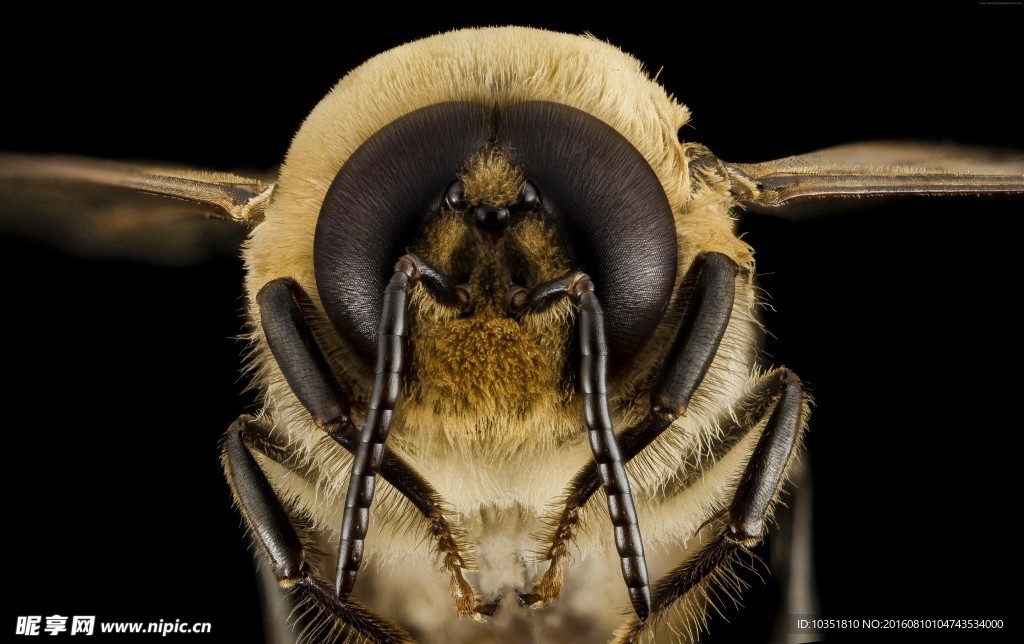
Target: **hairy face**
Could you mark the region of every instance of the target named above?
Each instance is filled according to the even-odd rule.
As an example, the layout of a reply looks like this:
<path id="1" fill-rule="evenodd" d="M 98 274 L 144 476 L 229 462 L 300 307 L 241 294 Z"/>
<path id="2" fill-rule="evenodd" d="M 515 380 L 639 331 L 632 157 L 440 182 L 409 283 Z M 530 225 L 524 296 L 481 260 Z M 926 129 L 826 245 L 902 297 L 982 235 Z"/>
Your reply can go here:
<path id="1" fill-rule="evenodd" d="M 569 361 L 573 311 L 567 300 L 542 312 L 517 318 L 509 315 L 507 298 L 511 287 L 530 288 L 568 272 L 571 263 L 556 231 L 536 203 L 523 198 L 525 184 L 522 170 L 500 150 L 489 149 L 473 156 L 458 174 L 456 193 L 437 217 L 427 224 L 412 251 L 473 294 L 469 309 L 461 313 L 439 305 L 419 288 L 414 291 L 411 305 L 412 405 L 437 418 L 438 425 L 451 426 L 451 418 L 459 418 L 463 435 L 486 441 L 495 440 L 506 428 L 493 426 L 493 418 L 524 419 L 532 416 L 561 417 L 572 395 Z M 474 225 L 474 212 L 491 207 L 506 208 L 510 221 L 498 234 L 486 226 Z M 566 436 L 574 430 L 567 418 L 563 426 Z"/>

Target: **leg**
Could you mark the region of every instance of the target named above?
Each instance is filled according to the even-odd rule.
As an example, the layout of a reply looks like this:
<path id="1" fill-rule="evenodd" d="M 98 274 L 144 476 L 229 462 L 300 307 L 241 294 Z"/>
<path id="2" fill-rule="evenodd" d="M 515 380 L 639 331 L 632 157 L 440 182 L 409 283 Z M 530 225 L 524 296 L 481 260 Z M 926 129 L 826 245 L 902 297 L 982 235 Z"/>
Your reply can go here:
<path id="1" fill-rule="evenodd" d="M 452 576 L 451 590 L 459 613 L 473 616 L 486 617 L 493 616 L 498 607 L 498 600 L 482 604 L 464 575 L 468 564 L 461 554 L 461 536 L 453 526 L 444 509 L 440 496 L 426 480 L 400 457 L 386 450 L 381 467 L 380 475 L 411 502 L 428 521 L 430 535 L 437 544 L 437 549 L 444 567 Z M 255 450 L 281 465 L 290 469 L 306 480 L 316 480 L 320 473 L 307 463 L 298 463 L 291 457 L 286 444 L 270 433 L 268 428 L 258 423 L 248 423 L 246 437 L 247 443 Z M 359 446 L 360 432 L 349 422 L 341 428 L 330 432 L 329 437 L 354 455 Z"/>
<path id="2" fill-rule="evenodd" d="M 753 393 L 755 407 L 770 408 L 770 413 L 729 505 L 721 514 L 725 521 L 710 542 L 660 581 L 655 590 L 652 617 L 656 618 L 673 606 L 680 606 L 688 620 L 699 620 L 703 612 L 703 603 L 714 601 L 720 586 L 728 594 L 732 586 L 730 568 L 735 555 L 759 542 L 764 534 L 766 521 L 771 517 L 772 507 L 785 481 L 786 473 L 797 451 L 807 414 L 807 401 L 798 378 L 787 370 L 778 370 L 769 376 L 758 390 Z M 652 627 L 654 619 L 647 623 L 633 620 L 617 635 L 620 642 L 633 642 Z M 735 429 L 741 432 L 749 431 L 761 422 Z"/>
<path id="3" fill-rule="evenodd" d="M 295 606 L 291 600 L 288 590 L 281 587 L 272 570 L 264 564 L 263 559 L 256 557 L 254 562 L 258 577 L 263 617 L 263 624 L 266 644 L 298 644 L 298 638 L 303 626 L 297 621 L 293 622 L 290 618 Z M 253 547 L 260 547 L 257 539 L 252 539 Z"/>
<path id="4" fill-rule="evenodd" d="M 272 353 L 290 387 L 318 425 L 340 445 L 355 456 L 360 448 L 360 432 L 350 421 L 348 403 L 332 374 L 303 312 L 311 306 L 308 297 L 293 280 L 282 278 L 266 284 L 257 295 L 263 329 Z M 497 603 L 482 603 L 464 576 L 467 566 L 457 534 L 443 509 L 439 495 L 411 466 L 385 450 L 380 468 L 380 475 L 416 506 L 429 523 L 430 534 L 435 541 L 445 567 L 452 576 L 451 589 L 458 612 L 480 618 L 491 615 L 497 610 Z M 435 275 L 436 271 L 420 263 L 425 285 L 431 293 L 449 300 L 469 301 L 468 295 Z M 263 438 L 263 452 L 289 468 L 299 464 L 289 463 L 286 445 L 275 444 L 267 433 Z"/>
<path id="5" fill-rule="evenodd" d="M 651 392 L 651 410 L 641 422 L 623 432 L 618 439 L 626 463 L 638 454 L 684 413 L 689 402 L 710 367 L 729 322 L 734 301 L 737 267 L 731 259 L 716 253 L 709 253 L 698 260 L 685 277 L 683 288 L 690 292 L 682 326 L 668 356 L 665 368 Z M 551 538 L 551 545 L 543 555 L 551 562 L 548 569 L 530 592 L 520 595 L 521 601 L 534 605 L 541 605 L 555 599 L 561 591 L 564 574 L 562 563 L 578 527 L 579 511 L 602 484 L 596 461 L 580 470 L 570 483 L 565 505 Z M 520 311 L 551 305 L 554 290 L 550 283 L 536 287 L 530 294 L 520 293 L 517 304 Z"/>
<path id="6" fill-rule="evenodd" d="M 255 297 L 260 309 L 260 321 L 269 347 L 288 385 L 319 428 L 335 428 L 349 420 L 350 407 L 330 369 L 303 312 L 312 307 L 309 297 L 293 279 L 279 278 L 264 285 Z"/>
<path id="7" fill-rule="evenodd" d="M 370 640 L 382 642 L 409 642 L 413 639 L 401 628 L 375 615 L 352 600 L 338 598 L 330 588 L 311 571 L 305 560 L 305 551 L 291 520 L 245 442 L 248 422 L 244 417 L 232 425 L 226 437 L 223 453 L 225 471 L 236 502 L 247 524 L 262 547 L 270 563 L 273 574 L 282 586 L 291 589 L 298 601 L 306 603 L 323 619 L 312 628 L 330 628 L 333 635 L 340 635 L 345 629 L 352 629 Z"/>

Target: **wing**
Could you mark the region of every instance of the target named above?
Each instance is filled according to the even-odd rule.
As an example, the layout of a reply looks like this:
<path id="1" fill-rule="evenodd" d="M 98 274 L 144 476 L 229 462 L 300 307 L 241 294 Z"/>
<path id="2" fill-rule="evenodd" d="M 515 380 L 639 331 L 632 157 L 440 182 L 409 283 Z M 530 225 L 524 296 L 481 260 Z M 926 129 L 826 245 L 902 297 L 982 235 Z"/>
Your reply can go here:
<path id="1" fill-rule="evenodd" d="M 934 195 L 1024 193 L 1024 154 L 947 145 L 889 142 L 871 142 L 839 146 L 812 153 L 762 163 L 746 164 L 726 164 L 732 181 L 732 190 L 739 202 L 759 212 L 785 216 L 796 213 L 799 209 L 780 207 L 815 198 L 908 195 Z"/>
<path id="2" fill-rule="evenodd" d="M 140 259 L 150 262 L 174 264 L 192 263 L 213 254 L 236 250 L 246 230 L 210 220 L 216 218 L 251 224 L 258 224 L 275 185 L 226 173 L 119 163 L 73 157 L 0 154 L 0 233 L 12 233 L 50 243 L 76 253 L 92 256 Z"/>

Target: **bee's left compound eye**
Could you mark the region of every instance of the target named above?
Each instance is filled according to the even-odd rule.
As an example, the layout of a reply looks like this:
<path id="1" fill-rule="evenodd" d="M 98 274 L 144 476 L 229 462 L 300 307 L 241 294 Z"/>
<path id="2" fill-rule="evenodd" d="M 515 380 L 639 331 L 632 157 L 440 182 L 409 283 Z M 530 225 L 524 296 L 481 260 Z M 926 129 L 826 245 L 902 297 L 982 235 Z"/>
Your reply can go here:
<path id="1" fill-rule="evenodd" d="M 542 209 L 545 220 L 558 229 L 572 265 L 585 271 L 593 281 L 603 309 L 609 352 L 608 364 L 612 374 L 625 367 L 650 339 L 671 297 L 676 278 L 678 248 L 674 215 L 665 190 L 645 156 L 618 131 L 594 116 L 568 105 L 543 101 L 527 101 L 505 107 L 496 123 L 496 143 L 506 149 L 531 180 L 522 184 L 517 210 L 532 202 Z"/>

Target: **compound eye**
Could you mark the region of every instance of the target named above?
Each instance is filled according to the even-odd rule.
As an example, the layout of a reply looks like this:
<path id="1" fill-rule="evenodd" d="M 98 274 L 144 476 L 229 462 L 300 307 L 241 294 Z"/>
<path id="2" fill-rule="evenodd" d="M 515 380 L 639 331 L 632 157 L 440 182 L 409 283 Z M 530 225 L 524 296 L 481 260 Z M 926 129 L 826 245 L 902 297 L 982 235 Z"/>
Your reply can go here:
<path id="1" fill-rule="evenodd" d="M 586 271 L 593 281 L 604 312 L 611 374 L 623 373 L 655 332 L 672 295 L 676 277 L 678 249 L 674 213 L 659 178 L 646 159 L 625 136 L 593 115 L 563 104 L 539 101 L 529 101 L 504 107 L 497 123 L 496 144 L 509 151 L 532 182 L 522 184 L 521 203 L 536 197 L 546 219 L 557 227 L 573 265 Z M 536 186 L 543 186 L 543 194 L 537 194 Z"/>
<path id="2" fill-rule="evenodd" d="M 520 192 L 520 196 L 518 204 L 518 207 L 525 210 L 534 208 L 539 203 L 539 196 L 536 187 L 528 180 L 523 183 Z"/>
<path id="3" fill-rule="evenodd" d="M 448 187 L 445 198 L 445 203 L 447 207 L 455 211 L 461 211 L 466 209 L 467 205 L 465 199 L 465 188 L 464 184 L 461 180 L 457 180 Z"/>
<path id="4" fill-rule="evenodd" d="M 425 223 L 461 191 L 461 182 L 452 183 L 456 171 L 473 155 L 487 147 L 491 128 L 488 108 L 475 103 L 449 102 L 424 107 L 399 117 L 367 138 L 342 164 L 324 199 L 315 231 L 313 258 L 317 287 L 324 309 L 340 337 L 353 349 L 364 365 L 372 368 L 377 359 L 378 329 L 383 309 L 383 293 L 394 271 L 394 264 L 413 242 Z"/>

